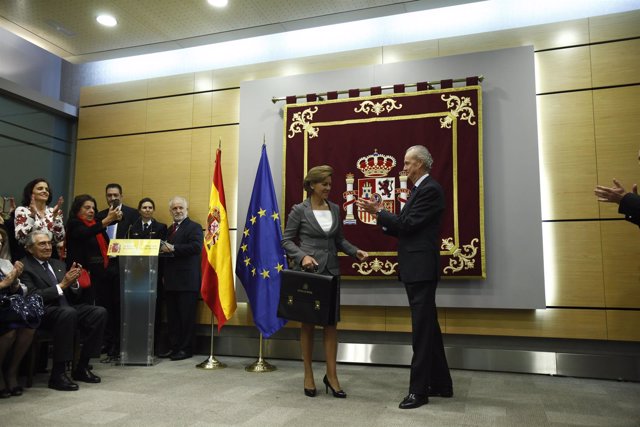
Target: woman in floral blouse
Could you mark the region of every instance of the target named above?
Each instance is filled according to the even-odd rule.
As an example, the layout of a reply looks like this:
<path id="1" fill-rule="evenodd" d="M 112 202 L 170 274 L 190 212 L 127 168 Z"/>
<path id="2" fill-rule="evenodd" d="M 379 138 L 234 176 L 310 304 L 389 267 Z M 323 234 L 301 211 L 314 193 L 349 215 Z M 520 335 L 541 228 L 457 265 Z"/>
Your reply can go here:
<path id="1" fill-rule="evenodd" d="M 21 247 L 23 247 L 29 233 L 35 230 L 48 230 L 52 235 L 52 241 L 57 248 L 63 245 L 65 234 L 62 211 L 63 198 L 59 197 L 56 204 L 53 208 L 48 206 L 52 199 L 50 184 L 43 178 L 37 178 L 28 183 L 23 190 L 23 196 L 22 205 L 16 209 L 14 222 L 15 232 L 15 237 Z M 52 255 L 56 257 L 57 250 Z"/>

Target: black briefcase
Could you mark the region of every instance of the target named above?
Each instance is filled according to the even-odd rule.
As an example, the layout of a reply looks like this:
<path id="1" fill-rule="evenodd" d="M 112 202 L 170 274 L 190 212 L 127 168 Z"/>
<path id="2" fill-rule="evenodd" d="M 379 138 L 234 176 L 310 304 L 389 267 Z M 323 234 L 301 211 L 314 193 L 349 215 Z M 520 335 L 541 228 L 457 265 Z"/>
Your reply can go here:
<path id="1" fill-rule="evenodd" d="M 282 270 L 281 275 L 281 285 L 278 309 L 278 317 L 290 320 L 319 325 L 328 325 L 336 323 L 338 276 L 330 276 L 314 273 L 290 270 Z"/>

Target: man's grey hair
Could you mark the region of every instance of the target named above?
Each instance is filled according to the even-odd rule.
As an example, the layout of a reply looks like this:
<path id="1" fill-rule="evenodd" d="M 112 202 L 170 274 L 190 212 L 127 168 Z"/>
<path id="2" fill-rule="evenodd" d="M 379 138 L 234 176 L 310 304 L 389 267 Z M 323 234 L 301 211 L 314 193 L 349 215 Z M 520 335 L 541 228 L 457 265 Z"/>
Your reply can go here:
<path id="1" fill-rule="evenodd" d="M 25 247 L 28 248 L 34 245 L 35 241 L 35 237 L 39 235 L 45 235 L 50 239 L 48 240 L 52 240 L 52 233 L 47 230 L 35 230 L 30 233 L 27 236 L 25 243 Z"/>
<path id="2" fill-rule="evenodd" d="M 415 145 L 410 147 L 406 150 L 406 154 L 412 151 L 412 153 L 418 160 L 422 162 L 425 167 L 427 172 L 431 171 L 433 163 L 433 159 L 429 151 L 425 146 L 421 145 Z"/>
<path id="3" fill-rule="evenodd" d="M 183 197 L 179 196 L 175 196 L 169 200 L 169 208 L 171 209 L 175 201 L 176 202 L 177 201 L 182 203 L 183 204 L 185 209 L 188 209 L 188 201 Z"/>

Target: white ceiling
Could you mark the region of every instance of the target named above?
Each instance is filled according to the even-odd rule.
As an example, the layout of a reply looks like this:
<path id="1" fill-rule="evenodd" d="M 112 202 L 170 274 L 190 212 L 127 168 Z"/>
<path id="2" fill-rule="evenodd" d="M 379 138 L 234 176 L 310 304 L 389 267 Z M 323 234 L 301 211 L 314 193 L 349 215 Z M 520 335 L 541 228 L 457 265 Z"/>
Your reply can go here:
<path id="1" fill-rule="evenodd" d="M 287 31 L 416 11 L 473 2 L 473 0 L 229 0 L 229 5 L 223 9 L 214 8 L 204 0 L 0 0 L 0 26 L 62 58 L 76 63 L 115 58 L 196 46 Z M 117 27 L 109 28 L 99 25 L 95 20 L 96 15 L 106 12 L 114 15 L 119 23 Z"/>

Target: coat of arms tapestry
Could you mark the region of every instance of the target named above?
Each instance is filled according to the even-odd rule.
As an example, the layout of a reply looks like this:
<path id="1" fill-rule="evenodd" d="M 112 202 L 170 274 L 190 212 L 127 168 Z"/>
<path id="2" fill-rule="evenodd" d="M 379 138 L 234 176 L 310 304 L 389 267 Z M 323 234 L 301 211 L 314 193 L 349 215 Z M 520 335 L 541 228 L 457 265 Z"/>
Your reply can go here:
<path id="1" fill-rule="evenodd" d="M 386 209 L 397 214 L 401 211 L 413 185 L 402 172 L 405 150 L 414 145 L 426 145 L 434 159 L 431 175 L 442 185 L 445 193 L 446 207 L 441 226 L 441 274 L 443 278 L 485 278 L 482 155 L 482 91 L 476 80 L 466 86 L 446 88 L 423 90 L 420 83 L 416 92 L 404 92 L 402 85 L 396 86 L 393 94 L 384 94 L 372 89 L 374 95 L 361 97 L 350 91 L 350 97 L 338 99 L 336 93 L 329 94 L 329 100 L 287 104 L 284 108 L 283 199 L 285 220 L 293 205 L 304 200 L 303 179 L 309 169 L 322 164 L 330 165 L 334 170 L 330 200 L 342 207 L 341 212 L 344 235 L 350 242 L 369 253 L 370 258 L 361 262 L 340 253 L 341 273 L 344 278 L 397 278 L 397 242 L 395 238 L 385 235 L 375 222 L 375 218 L 358 209 L 354 202 L 358 197 L 376 197 L 382 200 Z"/>

